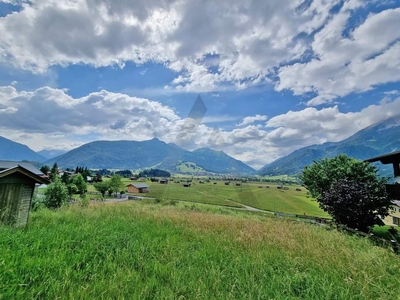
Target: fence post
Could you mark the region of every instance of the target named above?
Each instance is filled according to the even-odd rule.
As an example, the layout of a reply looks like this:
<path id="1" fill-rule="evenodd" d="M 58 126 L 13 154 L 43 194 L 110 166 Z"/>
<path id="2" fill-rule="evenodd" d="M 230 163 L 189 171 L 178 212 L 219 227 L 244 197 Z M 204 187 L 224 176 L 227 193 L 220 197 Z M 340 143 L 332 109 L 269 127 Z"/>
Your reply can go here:
<path id="1" fill-rule="evenodd" d="M 398 244 L 396 240 L 392 240 L 390 241 L 393 248 L 394 253 L 397 254 L 398 254 L 399 250 L 399 248 Z"/>

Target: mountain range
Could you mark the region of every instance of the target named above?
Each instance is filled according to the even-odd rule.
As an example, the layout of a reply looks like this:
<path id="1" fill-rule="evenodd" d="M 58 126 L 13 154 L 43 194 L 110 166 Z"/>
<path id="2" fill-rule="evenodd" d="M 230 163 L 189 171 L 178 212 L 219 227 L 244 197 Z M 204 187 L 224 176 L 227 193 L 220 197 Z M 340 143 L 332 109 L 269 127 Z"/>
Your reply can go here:
<path id="1" fill-rule="evenodd" d="M 25 145 L 0 137 L 0 160 L 25 160 L 39 162 L 50 166 L 55 163 L 64 168 L 74 168 L 79 165 L 91 168 L 124 169 L 136 169 L 156 168 L 163 169 L 173 172 L 185 173 L 206 172 L 232 174 L 256 174 L 255 170 L 242 162 L 233 158 L 221 151 L 215 151 L 207 148 L 203 148 L 192 151 L 187 151 L 172 143 L 168 144 L 156 138 L 146 141 L 139 142 L 135 141 L 97 141 L 88 143 L 65 153 L 55 150 L 43 150 L 37 153 Z M 258 171 L 259 175 L 298 175 L 304 167 L 319 159 L 333 157 L 343 153 L 358 159 L 364 159 L 400 150 L 400 115 L 383 120 L 363 129 L 343 141 L 337 142 L 328 142 L 323 144 L 310 146 L 299 149 L 266 165 Z M 391 166 L 380 166 L 381 174 L 391 176 Z"/>
<path id="2" fill-rule="evenodd" d="M 0 136 L 0 159 L 4 160 L 19 161 L 24 160 L 41 162 L 47 159 L 45 157 L 37 153 L 31 149 L 27 146 L 13 141 Z"/>
<path id="3" fill-rule="evenodd" d="M 316 160 L 333 157 L 343 153 L 355 158 L 362 160 L 376 156 L 381 155 L 395 151 L 400 150 L 400 114 L 367 127 L 359 131 L 345 140 L 338 142 L 329 142 L 318 145 L 314 145 L 298 149 L 286 156 L 280 158 L 266 165 L 258 171 L 259 175 L 282 175 L 280 174 L 294 175 L 299 174 L 304 167 L 311 164 Z M 388 176 L 392 176 L 391 165 L 378 165 L 382 175 Z"/>

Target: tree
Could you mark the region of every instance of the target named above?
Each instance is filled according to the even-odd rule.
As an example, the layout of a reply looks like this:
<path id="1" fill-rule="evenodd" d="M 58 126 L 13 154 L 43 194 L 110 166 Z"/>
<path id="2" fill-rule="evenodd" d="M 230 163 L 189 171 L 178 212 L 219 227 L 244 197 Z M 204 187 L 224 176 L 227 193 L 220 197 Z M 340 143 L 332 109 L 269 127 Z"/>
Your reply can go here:
<path id="1" fill-rule="evenodd" d="M 124 189 L 124 183 L 122 182 L 122 178 L 121 176 L 116 174 L 112 176 L 109 182 L 109 191 L 113 192 L 111 193 L 116 193 Z"/>
<path id="2" fill-rule="evenodd" d="M 72 183 L 70 183 L 66 185 L 68 192 L 68 193 L 70 197 L 74 194 L 78 193 L 78 189 L 76 185 Z"/>
<path id="3" fill-rule="evenodd" d="M 77 187 L 79 195 L 84 195 L 86 192 L 87 188 L 87 184 L 81 174 L 77 174 L 73 179 L 73 184 Z"/>
<path id="4" fill-rule="evenodd" d="M 63 184 L 58 176 L 56 176 L 53 182 L 47 186 L 45 193 L 45 203 L 46 207 L 53 209 L 59 208 L 64 203 L 68 200 L 68 192 L 66 186 Z"/>
<path id="5" fill-rule="evenodd" d="M 93 184 L 94 188 L 101 193 L 103 198 L 105 197 L 105 193 L 110 189 L 109 183 L 111 182 L 109 181 L 104 181 L 100 182 L 97 182 Z"/>
<path id="6" fill-rule="evenodd" d="M 50 167 L 46 165 L 43 165 L 40 169 L 40 170 L 44 175 L 48 175 L 46 174 L 50 171 Z"/>
<path id="7" fill-rule="evenodd" d="M 57 163 L 54 163 L 54 164 L 50 171 L 50 175 L 49 177 L 50 181 L 54 182 L 56 177 L 58 178 L 58 168 Z"/>
<path id="8" fill-rule="evenodd" d="M 64 172 L 62 176 L 61 177 L 61 181 L 66 185 L 68 185 L 70 182 L 70 177 L 67 172 Z"/>
<path id="9" fill-rule="evenodd" d="M 365 183 L 347 179 L 342 179 L 333 183 L 329 190 L 325 192 L 320 200 L 320 207 L 331 215 L 337 224 L 343 224 L 351 228 L 357 229 L 364 232 L 368 232 L 373 225 L 382 223 L 379 217 L 384 217 L 388 215 L 388 211 L 392 202 L 387 197 L 385 186 L 379 180 Z"/>
<path id="10" fill-rule="evenodd" d="M 303 183 L 313 197 L 319 202 L 319 206 L 325 211 L 329 213 L 337 223 L 346 225 L 366 232 L 370 226 L 380 223 L 378 217 L 379 216 L 383 217 L 388 215 L 388 209 L 391 204 L 389 199 L 387 198 L 385 186 L 386 179 L 382 178 L 378 178 L 376 167 L 367 163 L 342 155 L 329 159 L 326 158 L 315 162 L 310 166 L 304 168 L 300 177 Z"/>
<path id="11" fill-rule="evenodd" d="M 377 180 L 377 170 L 375 166 L 349 157 L 345 155 L 340 155 L 330 159 L 326 158 L 315 162 L 310 166 L 304 168 L 299 178 L 310 192 L 311 196 L 317 199 L 321 197 L 324 192 L 330 189 L 332 183 L 336 182 L 342 179 L 348 179 L 360 182 L 369 182 Z"/>

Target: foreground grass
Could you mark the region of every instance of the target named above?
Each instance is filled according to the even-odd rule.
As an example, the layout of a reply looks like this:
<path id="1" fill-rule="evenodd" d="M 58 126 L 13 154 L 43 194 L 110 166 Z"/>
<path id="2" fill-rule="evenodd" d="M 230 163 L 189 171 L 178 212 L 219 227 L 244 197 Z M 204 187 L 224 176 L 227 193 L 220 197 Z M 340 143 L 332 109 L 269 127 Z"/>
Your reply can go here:
<path id="1" fill-rule="evenodd" d="M 0 299 L 62 298 L 67 299 L 397 299 L 400 292 L 398 274 L 400 259 L 388 250 L 374 246 L 367 240 L 297 222 L 258 217 L 237 212 L 214 208 L 207 212 L 201 206 L 180 204 L 176 207 L 127 202 L 115 204 L 101 204 L 84 209 L 74 206 L 55 212 L 44 210 L 32 214 L 28 229 L 22 230 L 0 227 Z"/>

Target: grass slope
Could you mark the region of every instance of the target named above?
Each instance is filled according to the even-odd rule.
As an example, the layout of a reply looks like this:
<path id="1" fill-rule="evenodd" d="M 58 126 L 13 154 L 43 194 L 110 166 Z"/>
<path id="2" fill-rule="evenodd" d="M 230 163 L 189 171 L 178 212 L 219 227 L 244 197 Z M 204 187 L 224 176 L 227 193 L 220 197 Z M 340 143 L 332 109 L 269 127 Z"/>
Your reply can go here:
<path id="1" fill-rule="evenodd" d="M 304 214 L 322 217 L 328 217 L 328 215 L 319 208 L 317 202 L 312 200 L 306 196 L 306 190 L 302 187 L 294 185 L 290 185 L 288 190 L 281 190 L 277 189 L 278 184 L 272 183 L 244 183 L 237 187 L 234 182 L 227 186 L 219 180 L 215 186 L 213 182 L 201 184 L 194 180 L 190 188 L 183 187 L 181 183 L 170 182 L 167 186 L 157 183 L 146 182 L 150 187 L 150 192 L 146 196 L 162 199 L 175 200 L 180 200 L 219 205 L 241 207 L 239 205 L 227 200 L 230 199 L 240 203 L 264 210 L 274 211 L 297 214 Z M 301 191 L 296 191 L 296 188 L 301 188 Z M 262 186 L 262 188 L 257 187 Z"/>
<path id="2" fill-rule="evenodd" d="M 104 204 L 82 209 L 77 206 L 62 209 L 55 212 L 44 210 L 34 213 L 26 231 L 0 227 L 0 299 L 157 299 L 397 299 L 400 292 L 398 277 L 400 259 L 388 250 L 373 246 L 368 240 L 301 223 L 246 215 L 222 209 L 206 212 L 199 206 L 178 205 L 178 207 L 144 204 L 131 201 L 117 204 Z"/>

